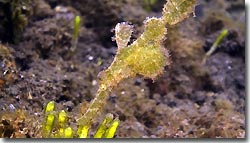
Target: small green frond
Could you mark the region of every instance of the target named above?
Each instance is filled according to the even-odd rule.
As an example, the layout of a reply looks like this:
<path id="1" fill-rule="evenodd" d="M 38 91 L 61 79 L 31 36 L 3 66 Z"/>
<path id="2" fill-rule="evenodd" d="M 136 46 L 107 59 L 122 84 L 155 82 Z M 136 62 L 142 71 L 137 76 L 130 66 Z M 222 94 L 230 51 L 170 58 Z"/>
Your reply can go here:
<path id="1" fill-rule="evenodd" d="M 76 16 L 74 20 L 74 26 L 73 39 L 77 39 L 79 35 L 79 31 L 81 22 L 81 17 L 80 16 Z"/>
<path id="2" fill-rule="evenodd" d="M 221 42 L 228 34 L 228 30 L 227 29 L 223 29 L 219 35 L 216 40 L 213 44 L 209 51 L 205 54 L 208 56 L 209 56 L 215 51 L 217 47 Z"/>
<path id="3" fill-rule="evenodd" d="M 213 44 L 209 51 L 206 53 L 202 61 L 202 64 L 205 64 L 208 57 L 209 57 L 214 53 L 218 46 L 222 41 L 228 34 L 228 30 L 227 29 L 223 29 L 219 35 L 216 40 Z"/>
<path id="4" fill-rule="evenodd" d="M 77 47 L 79 34 L 80 32 L 81 19 L 80 16 L 76 16 L 74 19 L 74 23 L 73 34 L 72 42 L 72 46 L 70 50 L 72 50 L 69 52 L 75 52 L 75 51 Z"/>

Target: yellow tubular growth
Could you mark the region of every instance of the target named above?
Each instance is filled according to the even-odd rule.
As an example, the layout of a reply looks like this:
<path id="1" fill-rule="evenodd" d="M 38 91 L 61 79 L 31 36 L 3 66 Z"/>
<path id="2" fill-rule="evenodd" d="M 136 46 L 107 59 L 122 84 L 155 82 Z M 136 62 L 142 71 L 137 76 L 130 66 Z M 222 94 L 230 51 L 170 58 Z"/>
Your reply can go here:
<path id="1" fill-rule="evenodd" d="M 64 128 L 66 123 L 67 117 L 67 115 L 65 111 L 63 110 L 59 113 L 58 118 L 60 128 Z"/>
<path id="2" fill-rule="evenodd" d="M 72 138 L 73 136 L 73 131 L 71 127 L 69 127 L 65 129 L 64 133 L 64 137 L 67 138 Z"/>
<path id="3" fill-rule="evenodd" d="M 55 119 L 55 116 L 52 112 L 50 115 L 49 113 L 46 119 L 46 123 L 45 121 L 44 125 L 45 123 L 44 128 L 43 131 L 44 129 L 44 136 L 46 137 L 50 137 L 51 132 L 53 128 Z"/>
<path id="4" fill-rule="evenodd" d="M 55 133 L 55 138 L 60 138 L 64 137 L 64 133 L 65 129 L 63 128 L 59 128 L 56 134 Z"/>
<path id="5" fill-rule="evenodd" d="M 132 26 L 125 23 L 118 23 L 115 29 L 115 37 L 118 48 L 116 56 L 112 64 L 108 68 L 108 69 L 100 73 L 101 79 L 99 89 L 95 98 L 91 103 L 86 113 L 79 119 L 78 124 L 79 124 L 78 135 L 84 134 L 80 131 L 87 125 L 88 129 L 104 107 L 107 98 L 111 90 L 115 87 L 123 80 L 127 78 L 131 78 L 137 75 L 141 75 L 146 78 L 150 78 L 153 79 L 163 72 L 165 66 L 170 64 L 167 49 L 163 48 L 162 43 L 164 39 L 167 32 L 165 25 L 169 24 L 172 25 L 177 23 L 181 21 L 193 12 L 195 4 L 195 0 L 168 0 L 163 9 L 163 16 L 160 18 L 150 18 L 145 21 L 145 29 L 139 38 L 130 45 L 127 45 L 131 35 L 132 31 Z M 115 127 L 119 126 L 117 120 L 113 125 Z M 114 128 L 111 128 L 110 134 Z M 108 134 L 107 137 L 111 137 Z"/>
<path id="6" fill-rule="evenodd" d="M 46 105 L 45 112 L 46 113 L 53 111 L 55 107 L 55 105 L 53 101 L 51 101 Z"/>
<path id="7" fill-rule="evenodd" d="M 101 137 L 105 138 L 113 138 L 117 129 L 118 125 L 119 127 L 119 122 L 120 122 L 118 118 L 114 119 L 114 120 L 111 124 L 110 126 L 105 133 L 104 136 Z"/>
<path id="8" fill-rule="evenodd" d="M 79 125 L 77 134 L 79 138 L 87 138 L 88 136 L 89 126 L 85 126 L 87 125 L 83 126 L 80 126 Z"/>
<path id="9" fill-rule="evenodd" d="M 109 115 L 108 113 L 102 123 L 97 130 L 94 136 L 94 138 L 102 138 L 105 132 L 110 125 L 110 123 L 111 123 L 113 119 L 113 116 L 110 112 Z"/>
<path id="10" fill-rule="evenodd" d="M 59 127 L 57 135 L 59 137 L 64 137 L 66 131 L 65 126 L 66 128 L 67 115 L 65 111 L 63 110 L 61 110 L 58 115 L 58 129 Z"/>
<path id="11" fill-rule="evenodd" d="M 45 119 L 42 124 L 43 128 L 42 126 L 43 130 L 43 137 L 50 137 L 51 132 L 54 125 L 55 120 L 55 116 L 53 112 L 55 107 L 54 101 L 53 103 L 52 101 L 48 103 L 47 104 L 44 111 L 45 113 Z"/>

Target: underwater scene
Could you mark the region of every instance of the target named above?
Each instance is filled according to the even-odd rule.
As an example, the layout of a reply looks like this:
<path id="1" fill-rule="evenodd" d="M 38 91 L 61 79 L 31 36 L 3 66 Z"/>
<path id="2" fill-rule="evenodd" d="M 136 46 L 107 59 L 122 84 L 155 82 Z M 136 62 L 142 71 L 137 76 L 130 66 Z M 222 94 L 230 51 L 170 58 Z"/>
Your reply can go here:
<path id="1" fill-rule="evenodd" d="M 246 124 L 246 72 L 245 57 L 246 23 L 245 2 L 241 0 L 102 0 L 0 0 L 0 138 L 7 138 L 166 138 L 246 138 Z"/>

